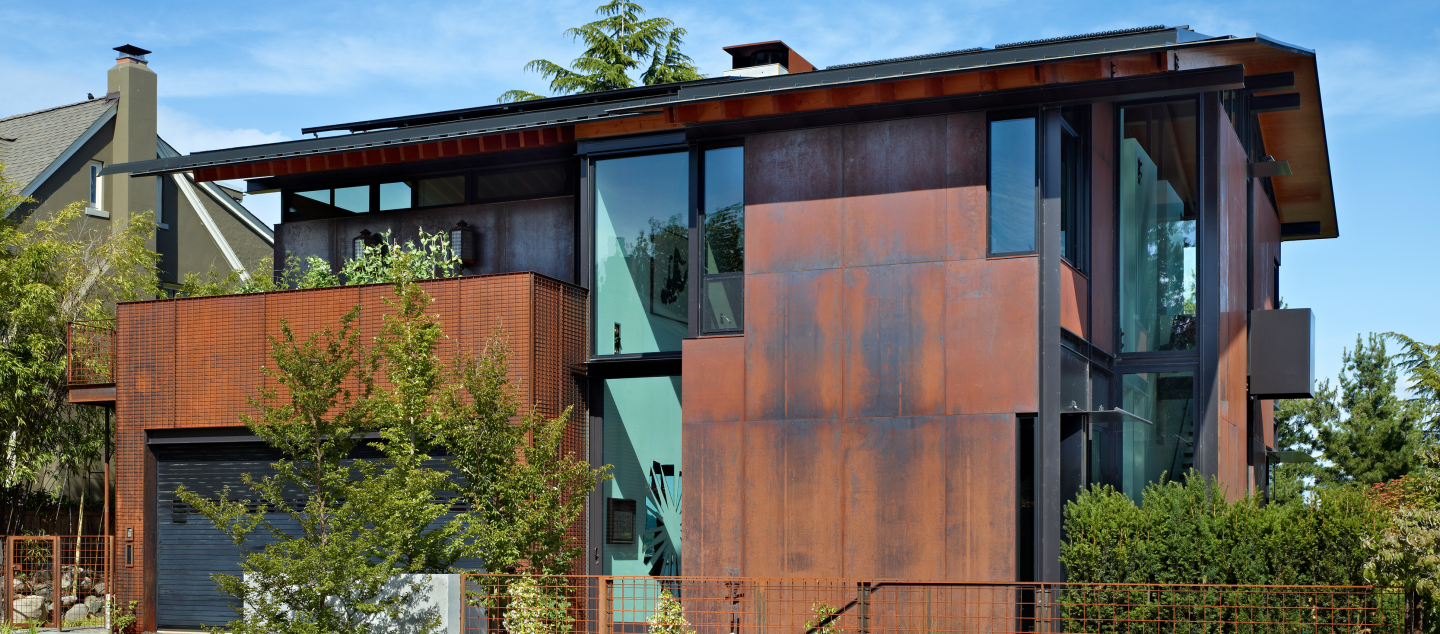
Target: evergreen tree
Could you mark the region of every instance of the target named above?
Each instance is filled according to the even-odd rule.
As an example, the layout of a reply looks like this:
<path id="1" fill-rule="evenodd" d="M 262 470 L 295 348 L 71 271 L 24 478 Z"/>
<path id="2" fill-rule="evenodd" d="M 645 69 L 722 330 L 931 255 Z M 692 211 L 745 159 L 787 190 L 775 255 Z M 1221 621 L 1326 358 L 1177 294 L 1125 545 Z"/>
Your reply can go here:
<path id="1" fill-rule="evenodd" d="M 1402 346 L 1403 351 L 1395 356 L 1397 366 L 1406 372 L 1411 382 L 1409 391 L 1415 395 L 1414 403 L 1420 408 L 1422 419 L 1422 427 L 1430 436 L 1432 443 L 1440 431 L 1440 345 L 1431 345 L 1420 342 L 1401 334 L 1390 332 L 1387 336 L 1398 341 Z"/>
<path id="2" fill-rule="evenodd" d="M 1319 473 L 1325 480 L 1369 484 L 1384 482 L 1411 472 L 1418 464 L 1418 453 L 1423 441 L 1420 425 L 1422 409 L 1418 404 L 1401 398 L 1397 388 L 1397 362 L 1387 353 L 1384 336 L 1371 334 L 1367 341 L 1357 336 L 1356 348 L 1344 351 L 1338 401 L 1332 393 L 1317 394 L 1319 413 L 1311 423 L 1314 429 L 1314 447 L 1320 451 L 1329 464 L 1321 467 Z"/>
<path id="3" fill-rule="evenodd" d="M 686 30 L 678 27 L 668 18 L 642 18 L 645 11 L 639 4 L 626 0 L 613 0 L 595 9 L 601 19 L 565 31 L 567 37 L 585 42 L 586 48 L 580 57 L 571 62 L 571 69 L 544 59 L 530 61 L 524 68 L 549 80 L 552 93 L 559 95 L 596 92 L 632 87 L 636 84 L 630 73 L 649 63 L 640 78 L 642 85 L 654 85 L 699 79 L 703 77 L 691 59 L 680 50 Z M 509 90 L 497 100 L 502 103 L 543 99 L 542 95 L 522 90 Z"/>

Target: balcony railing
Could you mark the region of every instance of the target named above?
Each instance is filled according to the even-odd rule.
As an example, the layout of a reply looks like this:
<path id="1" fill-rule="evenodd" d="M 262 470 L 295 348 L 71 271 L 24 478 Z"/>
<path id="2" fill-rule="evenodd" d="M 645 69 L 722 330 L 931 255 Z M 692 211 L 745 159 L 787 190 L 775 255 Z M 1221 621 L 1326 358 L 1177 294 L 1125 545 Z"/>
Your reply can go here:
<path id="1" fill-rule="evenodd" d="M 465 575 L 464 629 L 467 633 L 505 631 L 532 634 L 636 634 L 693 632 L 697 634 L 944 634 L 967 632 L 1108 632 L 1143 634 L 1164 632 L 1207 633 L 1293 632 L 1311 634 L 1400 633 L 1419 630 L 1416 604 L 1399 589 L 1371 587 L 1173 585 L 1151 584 L 967 583 L 890 580 L 586 576 L 535 578 L 535 587 L 518 587 L 519 576 Z M 675 599 L 668 610 L 662 592 Z M 676 615 L 688 622 L 677 627 Z"/>
<path id="2" fill-rule="evenodd" d="M 116 374 L 115 319 L 76 321 L 67 325 L 67 384 L 73 387 L 94 387 L 114 384 Z"/>

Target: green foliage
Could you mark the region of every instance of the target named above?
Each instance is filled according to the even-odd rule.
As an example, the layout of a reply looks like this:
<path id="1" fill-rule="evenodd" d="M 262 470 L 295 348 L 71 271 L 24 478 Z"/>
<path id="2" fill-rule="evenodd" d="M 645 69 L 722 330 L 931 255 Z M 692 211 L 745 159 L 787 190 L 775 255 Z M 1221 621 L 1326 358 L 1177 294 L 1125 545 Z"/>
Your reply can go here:
<path id="1" fill-rule="evenodd" d="M 812 632 L 816 634 L 843 634 L 843 630 L 839 629 L 837 625 L 839 609 L 823 601 L 813 603 L 812 608 L 814 616 L 812 620 L 807 620 L 804 625 L 806 632 Z"/>
<path id="2" fill-rule="evenodd" d="M 1384 519 L 1383 511 L 1360 489 L 1348 486 L 1320 490 L 1312 499 L 1262 505 L 1253 497 L 1228 503 L 1218 483 L 1193 472 L 1185 480 L 1152 484 L 1143 492 L 1140 506 L 1108 486 L 1090 487 L 1064 508 L 1064 525 L 1068 540 L 1061 549 L 1068 579 L 1075 582 L 1112 583 L 1331 585 L 1363 585 L 1364 540 L 1378 534 Z"/>
<path id="3" fill-rule="evenodd" d="M 447 233 L 442 230 L 430 235 L 422 229 L 419 233 L 419 245 L 410 240 L 398 245 L 387 230 L 382 236 L 380 244 L 367 246 L 362 257 L 347 260 L 341 270 L 341 275 L 348 285 L 380 283 L 402 283 L 411 281 L 456 276 L 461 267 L 459 257 L 451 249 Z"/>
<path id="4" fill-rule="evenodd" d="M 1396 340 L 1402 344 L 1402 351 L 1393 357 L 1397 366 L 1407 373 L 1411 382 L 1409 390 L 1415 397 L 1414 402 L 1420 410 L 1421 425 L 1431 436 L 1440 435 L 1440 345 L 1431 345 L 1422 343 L 1402 334 L 1391 332 L 1385 335 Z"/>
<path id="5" fill-rule="evenodd" d="M 0 455 L 4 460 L 3 489 L 7 500 L 27 486 L 38 485 L 41 474 L 48 470 L 64 474 L 77 473 L 99 458 L 104 444 L 103 414 L 97 409 L 68 404 L 65 372 L 67 323 L 78 320 L 111 318 L 115 302 L 156 297 L 156 254 L 145 246 L 155 227 L 151 214 L 134 214 L 126 221 L 102 228 L 84 221 L 84 203 L 76 202 L 45 217 L 34 215 L 24 219 L 8 215 L 0 224 L 0 288 Z M 19 195 L 20 185 L 6 180 L 0 164 L 0 207 L 6 214 L 31 200 Z M 57 490 L 64 477 L 52 482 Z"/>
<path id="6" fill-rule="evenodd" d="M 683 607 L 679 601 L 674 598 L 668 590 L 662 589 L 657 603 L 656 612 L 647 618 L 648 630 L 651 634 L 695 634 L 689 622 L 684 615 Z"/>
<path id="7" fill-rule="evenodd" d="M 1429 599 L 1433 610 L 1436 600 L 1440 598 L 1440 451 L 1430 446 L 1421 455 L 1423 467 L 1409 476 L 1387 484 L 1387 488 L 1397 489 L 1391 510 L 1390 523 L 1383 532 L 1366 543 L 1373 555 L 1365 566 L 1365 575 L 1375 583 L 1400 586 Z"/>
<path id="8" fill-rule="evenodd" d="M 566 598 L 555 594 L 552 589 L 565 586 L 565 580 L 557 578 L 543 579 L 544 583 L 531 576 L 523 576 L 508 585 L 508 603 L 505 607 L 503 622 L 508 634 L 565 634 L 573 630 L 574 618 L 570 613 L 570 603 Z"/>
<path id="9" fill-rule="evenodd" d="M 1424 441 L 1419 427 L 1421 411 L 1415 403 L 1400 398 L 1397 388 L 1397 364 L 1387 353 L 1383 337 L 1371 334 L 1367 343 L 1358 336 L 1355 349 L 1343 352 L 1344 365 L 1340 377 L 1338 411 L 1344 413 L 1343 417 L 1324 416 L 1315 426 L 1315 446 L 1330 464 L 1321 469 L 1321 476 L 1333 481 L 1370 484 L 1387 481 L 1408 473 L 1417 466 L 1417 454 Z"/>
<path id="10" fill-rule="evenodd" d="M 641 76 L 642 85 L 653 85 L 699 79 L 703 77 L 691 59 L 681 51 L 685 29 L 676 27 L 668 18 L 642 18 L 645 11 L 639 4 L 626 0 L 612 0 L 596 9 L 601 19 L 565 31 L 566 37 L 584 42 L 586 48 L 580 57 L 571 62 L 571 69 L 544 59 L 530 61 L 524 68 L 549 80 L 552 93 L 559 95 L 596 92 L 632 87 L 636 85 L 630 74 L 648 62 L 648 66 Z M 501 95 L 498 101 L 502 103 L 542 99 L 542 95 L 522 90 L 511 90 Z"/>

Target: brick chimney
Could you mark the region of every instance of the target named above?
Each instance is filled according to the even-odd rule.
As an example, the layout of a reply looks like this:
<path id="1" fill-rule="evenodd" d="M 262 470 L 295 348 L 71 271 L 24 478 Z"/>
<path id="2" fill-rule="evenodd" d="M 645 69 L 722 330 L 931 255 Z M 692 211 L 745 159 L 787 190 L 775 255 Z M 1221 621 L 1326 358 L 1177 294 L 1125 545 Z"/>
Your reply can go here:
<path id="1" fill-rule="evenodd" d="M 149 67 L 146 58 L 150 51 L 127 44 L 114 49 L 118 54 L 115 65 L 108 72 L 108 98 L 118 98 L 118 108 L 115 120 L 111 162 L 116 164 L 157 158 L 157 76 Z M 111 219 L 123 222 L 133 213 L 155 210 L 156 206 L 156 177 L 133 177 L 123 174 L 108 176 Z"/>

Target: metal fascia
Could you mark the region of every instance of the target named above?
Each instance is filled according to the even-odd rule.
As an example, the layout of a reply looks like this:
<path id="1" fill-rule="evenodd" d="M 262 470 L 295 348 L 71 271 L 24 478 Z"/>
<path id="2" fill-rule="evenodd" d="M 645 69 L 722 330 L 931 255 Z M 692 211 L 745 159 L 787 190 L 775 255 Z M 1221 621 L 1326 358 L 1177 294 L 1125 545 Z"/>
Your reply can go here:
<path id="1" fill-rule="evenodd" d="M 604 105 L 590 105 L 564 109 L 543 111 L 493 118 L 442 123 L 413 127 L 244 147 L 195 153 L 182 157 L 133 162 L 106 167 L 101 174 L 129 173 L 133 176 L 153 175 L 238 164 L 278 160 L 455 139 L 571 124 L 632 117 L 636 114 L 610 114 Z"/>
<path id="2" fill-rule="evenodd" d="M 203 187 L 235 216 L 258 233 L 272 246 L 274 245 L 274 235 L 273 230 L 265 225 L 245 207 L 220 191 L 213 183 L 206 182 L 199 184 Z M 176 157 L 181 156 L 179 152 L 157 135 L 157 155 L 163 157 Z"/>
<path id="3" fill-rule="evenodd" d="M 39 174 L 28 183 L 20 192 L 21 197 L 27 197 L 34 193 L 46 180 L 52 176 L 87 142 L 106 124 L 115 116 L 118 110 L 118 102 L 115 102 L 81 134 L 54 160 Z"/>
<path id="4" fill-rule="evenodd" d="M 1216 41 L 1187 30 L 1171 29 L 1163 31 L 1113 38 L 1046 44 L 1029 47 L 961 53 L 946 57 L 903 61 L 873 66 L 831 69 L 754 79 L 727 84 L 682 88 L 675 97 L 638 100 L 629 105 L 617 104 L 608 109 L 612 113 L 625 113 L 639 110 L 745 97 L 776 94 L 841 86 L 921 78 L 965 72 L 1013 67 L 1114 55 L 1161 51 L 1203 42 Z M 1227 43 L 1235 40 L 1223 39 L 1218 42 Z"/>

